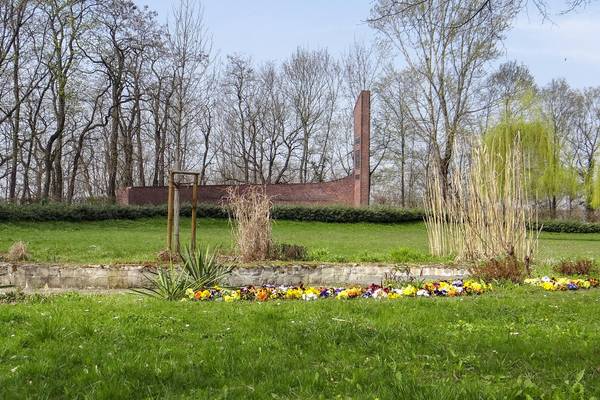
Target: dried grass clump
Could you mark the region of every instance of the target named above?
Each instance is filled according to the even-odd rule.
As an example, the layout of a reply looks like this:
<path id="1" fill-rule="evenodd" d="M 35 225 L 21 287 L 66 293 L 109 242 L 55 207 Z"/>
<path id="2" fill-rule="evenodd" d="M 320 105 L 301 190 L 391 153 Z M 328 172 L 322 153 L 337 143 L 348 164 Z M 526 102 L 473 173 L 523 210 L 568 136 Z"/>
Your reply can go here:
<path id="1" fill-rule="evenodd" d="M 529 268 L 536 250 L 539 233 L 528 230 L 527 226 L 537 226 L 537 214 L 533 211 L 526 192 L 526 177 L 522 153 L 517 141 L 503 158 L 493 154 L 484 146 L 476 147 L 472 154 L 472 163 L 470 169 L 462 174 L 457 173 L 453 175 L 449 186 L 446 190 L 442 187 L 438 166 L 433 167 L 434 172 L 429 180 L 425 204 L 426 212 L 426 223 L 431 254 L 438 256 L 452 255 L 463 261 L 474 262 L 489 261 L 491 266 L 504 267 L 493 261 L 501 258 L 514 259 L 520 262 L 514 266 L 522 266 L 524 272 L 529 273 Z M 514 275 L 510 272 L 508 279 Z"/>
<path id="2" fill-rule="evenodd" d="M 568 275 L 576 275 L 589 276 L 594 270 L 595 265 L 593 260 L 589 259 L 581 258 L 583 259 L 571 260 L 564 260 L 562 261 L 554 267 L 554 271 L 561 274 Z"/>
<path id="3" fill-rule="evenodd" d="M 19 241 L 12 244 L 7 254 L 6 258 L 10 261 L 16 262 L 17 261 L 26 261 L 30 256 L 28 252 L 28 248 L 26 243 L 22 241 Z"/>
<path id="4" fill-rule="evenodd" d="M 247 187 L 244 191 L 237 188 L 228 188 L 228 200 L 230 212 L 230 220 L 232 224 L 233 234 L 237 252 L 240 258 L 244 262 L 248 262 L 264 260 L 268 258 L 272 244 L 271 217 L 272 200 L 265 192 L 264 188 L 258 187 Z"/>
<path id="5" fill-rule="evenodd" d="M 162 263 L 174 262 L 178 262 L 182 260 L 178 253 L 169 251 L 168 249 L 164 249 L 157 253 L 157 260 Z"/>

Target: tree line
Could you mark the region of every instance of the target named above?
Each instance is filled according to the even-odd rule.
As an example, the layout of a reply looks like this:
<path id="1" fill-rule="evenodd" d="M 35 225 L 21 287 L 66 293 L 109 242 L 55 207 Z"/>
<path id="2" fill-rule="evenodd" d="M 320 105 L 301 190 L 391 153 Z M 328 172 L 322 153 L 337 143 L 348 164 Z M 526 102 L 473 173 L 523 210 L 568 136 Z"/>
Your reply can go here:
<path id="1" fill-rule="evenodd" d="M 377 0 L 366 20 L 378 35 L 373 43 L 353 42 L 341 56 L 324 49 L 297 48 L 283 61 L 258 63 L 245 53 L 220 56 L 214 47 L 199 1 L 182 0 L 174 7 L 168 24 L 160 24 L 156 13 L 129 0 L 0 0 L 0 195 L 10 202 L 59 201 L 70 202 L 94 198 L 114 200 L 118 189 L 127 186 L 164 186 L 170 169 L 200 170 L 202 184 L 318 182 L 345 177 L 352 171 L 352 108 L 360 90 L 372 90 L 372 195 L 375 202 L 419 207 L 432 162 L 439 164 L 442 178 L 449 183 L 449 176 L 469 162 L 470 146 L 483 137 L 531 136 L 530 158 L 540 161 L 535 168 L 545 184 L 534 189 L 543 196 L 540 204 L 553 209 L 582 205 L 590 210 L 600 203 L 596 156 L 600 140 L 600 88 L 573 89 L 561 78 L 539 88 L 526 66 L 513 62 L 497 65 L 503 37 L 524 5 L 519 2 L 502 0 L 490 7 L 477 0 L 421 1 L 414 3 Z M 546 146 L 544 152 L 534 151 L 543 139 Z"/>

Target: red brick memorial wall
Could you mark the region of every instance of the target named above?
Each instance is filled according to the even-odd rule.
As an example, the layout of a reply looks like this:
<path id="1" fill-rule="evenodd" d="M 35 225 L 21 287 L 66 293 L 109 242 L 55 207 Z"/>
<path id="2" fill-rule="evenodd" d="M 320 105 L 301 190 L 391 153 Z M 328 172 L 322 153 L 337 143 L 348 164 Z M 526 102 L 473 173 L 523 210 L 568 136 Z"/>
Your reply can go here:
<path id="1" fill-rule="evenodd" d="M 365 206 L 369 204 L 370 185 L 369 162 L 370 126 L 370 91 L 362 91 L 357 100 L 354 110 L 354 143 L 353 150 L 354 170 L 352 175 L 338 180 L 319 183 L 289 184 L 272 184 L 262 185 L 275 204 L 299 204 Z M 117 198 L 118 203 L 124 205 L 158 205 L 167 203 L 168 191 L 168 186 L 147 186 L 145 187 L 131 187 L 123 188 L 118 191 Z M 198 187 L 198 198 L 200 203 L 221 203 L 227 195 L 227 189 L 232 185 L 203 185 Z M 181 202 L 191 202 L 191 186 L 180 186 L 179 190 Z M 243 190 L 253 185 L 237 185 Z"/>

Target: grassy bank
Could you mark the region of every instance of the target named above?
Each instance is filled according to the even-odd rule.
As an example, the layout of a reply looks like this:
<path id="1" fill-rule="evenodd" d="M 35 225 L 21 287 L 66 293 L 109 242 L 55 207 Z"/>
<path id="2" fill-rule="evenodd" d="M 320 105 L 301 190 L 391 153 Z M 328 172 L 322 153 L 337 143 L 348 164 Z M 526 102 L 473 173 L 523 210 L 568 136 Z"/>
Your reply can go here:
<path id="1" fill-rule="evenodd" d="M 65 295 L 42 301 L 0 306 L 0 398 L 83 398 L 106 399 L 151 398 L 171 399 L 180 398 L 344 398 L 370 399 L 381 398 L 443 399 L 515 398 L 524 391 L 534 398 L 557 391 L 565 398 L 587 398 L 600 392 L 600 319 L 600 299 L 597 291 L 545 293 L 536 288 L 511 288 L 473 298 L 417 299 L 413 298 L 380 302 L 372 300 L 262 303 L 167 303 L 127 295 L 99 296 Z M 582 397 L 568 397 L 576 390 L 585 390 Z"/>
<path id="2" fill-rule="evenodd" d="M 17 222 L 0 224 L 0 252 L 5 252 L 13 242 L 20 240 L 27 242 L 34 261 L 50 262 L 97 263 L 117 263 L 153 261 L 159 251 L 165 247 L 166 223 L 162 217 L 136 220 L 117 220 L 82 222 Z M 273 230 L 276 241 L 306 245 L 314 260 L 331 262 L 358 261 L 416 262 L 436 261 L 427 255 L 428 251 L 426 232 L 423 223 L 387 224 L 377 224 L 365 223 L 347 224 L 287 221 L 275 221 Z M 600 234 L 572 234 L 543 232 L 540 241 L 540 260 L 582 257 L 600 258 Z M 221 246 L 226 250 L 231 250 L 231 236 L 228 221 L 220 219 L 201 219 L 198 230 L 200 241 L 211 246 Z M 182 225 L 183 240 L 187 241 L 190 219 L 184 219 Z"/>

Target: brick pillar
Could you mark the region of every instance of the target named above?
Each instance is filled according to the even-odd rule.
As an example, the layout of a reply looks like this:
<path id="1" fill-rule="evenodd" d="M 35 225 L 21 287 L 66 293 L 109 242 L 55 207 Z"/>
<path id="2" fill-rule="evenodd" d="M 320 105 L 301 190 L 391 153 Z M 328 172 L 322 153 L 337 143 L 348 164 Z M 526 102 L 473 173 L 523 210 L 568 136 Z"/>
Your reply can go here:
<path id="1" fill-rule="evenodd" d="M 370 187 L 370 91 L 363 90 L 358 97 L 354 109 L 354 136 L 353 157 L 354 165 L 353 169 L 354 183 L 354 207 L 369 205 Z"/>

